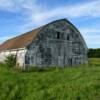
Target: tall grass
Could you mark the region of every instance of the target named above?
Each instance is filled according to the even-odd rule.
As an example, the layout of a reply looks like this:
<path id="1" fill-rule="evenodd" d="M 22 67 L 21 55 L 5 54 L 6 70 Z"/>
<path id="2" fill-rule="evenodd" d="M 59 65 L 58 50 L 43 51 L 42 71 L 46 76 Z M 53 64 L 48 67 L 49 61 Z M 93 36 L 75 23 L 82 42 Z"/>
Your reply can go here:
<path id="1" fill-rule="evenodd" d="M 100 64 L 96 65 L 95 64 L 96 60 L 91 59 L 93 64 L 91 65 L 85 65 L 74 67 L 69 67 L 62 69 L 56 68 L 43 70 L 43 71 L 36 70 L 29 72 L 22 72 L 17 70 L 11 69 L 7 69 L 5 66 L 1 65 L 0 68 L 0 100 L 100 100 Z M 94 64 L 93 62 L 94 60 Z"/>

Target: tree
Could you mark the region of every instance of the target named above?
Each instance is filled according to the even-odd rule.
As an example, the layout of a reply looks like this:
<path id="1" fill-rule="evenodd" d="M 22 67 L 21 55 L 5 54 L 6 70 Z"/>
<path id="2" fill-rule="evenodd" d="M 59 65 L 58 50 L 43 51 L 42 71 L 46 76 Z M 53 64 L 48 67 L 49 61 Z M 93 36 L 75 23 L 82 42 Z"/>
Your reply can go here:
<path id="1" fill-rule="evenodd" d="M 88 56 L 90 58 L 100 58 L 100 49 L 89 49 Z"/>

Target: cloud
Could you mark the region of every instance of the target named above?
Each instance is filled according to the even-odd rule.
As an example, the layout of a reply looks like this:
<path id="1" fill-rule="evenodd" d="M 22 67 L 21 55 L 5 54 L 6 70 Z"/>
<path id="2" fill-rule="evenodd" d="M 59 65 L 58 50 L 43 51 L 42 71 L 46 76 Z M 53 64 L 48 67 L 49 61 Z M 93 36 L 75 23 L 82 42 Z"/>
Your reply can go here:
<path id="1" fill-rule="evenodd" d="M 0 10 L 10 11 L 10 12 L 14 11 L 14 12 L 18 10 L 20 8 L 18 4 L 16 4 L 16 0 L 0 0 Z M 20 3 L 21 3 L 21 2 L 20 1 Z"/>
<path id="2" fill-rule="evenodd" d="M 80 32 L 81 32 L 86 42 L 89 47 L 99 47 L 100 43 L 100 36 L 99 32 L 100 34 L 100 29 L 98 28 L 91 28 L 87 27 L 89 28 L 80 28 Z"/>
<path id="3" fill-rule="evenodd" d="M 100 0 L 96 0 L 98 1 L 93 1 L 86 3 L 88 2 L 81 4 L 77 4 L 69 5 L 58 7 L 57 7 L 54 9 L 49 10 L 47 9 L 43 11 L 45 12 L 41 12 L 34 15 L 34 14 L 33 12 L 32 17 L 33 21 L 40 22 L 40 21 L 43 22 L 44 20 L 48 20 L 49 18 L 58 17 L 56 16 L 63 17 L 77 18 L 82 17 L 100 17 Z"/>
<path id="4" fill-rule="evenodd" d="M 94 36 L 88 36 L 85 38 L 88 45 L 93 45 L 91 46 L 95 45 L 93 46 L 97 45 L 100 45 L 100 35 L 96 35 Z"/>
<path id="5" fill-rule="evenodd" d="M 17 12 L 22 10 L 23 12 L 23 8 L 25 12 L 26 11 L 28 10 L 28 11 L 35 7 L 36 3 L 37 0 L 0 0 L 0 10 L 3 10 L 11 12 Z M 36 9 L 35 8 L 35 10 L 36 10 Z"/>
<path id="6" fill-rule="evenodd" d="M 40 23 L 44 22 L 49 19 L 52 18 L 59 16 L 60 17 L 66 17 L 77 18 L 85 16 L 92 17 L 100 17 L 100 0 L 91 0 L 88 2 L 69 5 L 64 5 L 66 6 L 61 5 L 60 7 L 55 7 L 55 9 L 47 9 L 49 8 L 45 5 L 44 5 L 40 4 L 42 5 L 37 4 L 38 0 L 0 0 L 0 9 L 14 12 L 19 11 L 23 11 L 23 12 L 28 14 L 29 15 L 28 18 L 32 21 L 39 23 L 42 22 Z"/>
<path id="7" fill-rule="evenodd" d="M 14 2 L 13 4 L 12 0 L 0 0 L 0 9 L 5 9 L 6 11 L 8 7 L 8 9 L 14 6 Z"/>
<path id="8" fill-rule="evenodd" d="M 95 28 L 89 27 L 85 28 L 80 28 L 80 32 L 86 34 L 88 33 L 88 35 L 92 35 L 90 34 L 95 35 L 99 33 L 100 33 L 100 28 L 96 28 L 95 26 Z"/>

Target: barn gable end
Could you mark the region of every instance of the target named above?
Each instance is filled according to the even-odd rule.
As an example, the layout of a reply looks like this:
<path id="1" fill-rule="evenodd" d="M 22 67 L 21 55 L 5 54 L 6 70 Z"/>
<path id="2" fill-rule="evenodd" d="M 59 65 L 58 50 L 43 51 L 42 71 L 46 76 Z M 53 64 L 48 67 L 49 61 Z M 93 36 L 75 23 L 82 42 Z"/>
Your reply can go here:
<path id="1" fill-rule="evenodd" d="M 37 35 L 37 38 L 28 46 L 28 50 L 26 54 L 25 61 L 26 61 L 26 65 L 37 65 L 41 67 L 46 66 L 70 66 L 74 65 L 87 63 L 87 47 L 83 38 L 79 32 L 70 22 L 65 19 L 61 20 L 58 20 L 46 25 L 46 26 L 41 29 Z"/>

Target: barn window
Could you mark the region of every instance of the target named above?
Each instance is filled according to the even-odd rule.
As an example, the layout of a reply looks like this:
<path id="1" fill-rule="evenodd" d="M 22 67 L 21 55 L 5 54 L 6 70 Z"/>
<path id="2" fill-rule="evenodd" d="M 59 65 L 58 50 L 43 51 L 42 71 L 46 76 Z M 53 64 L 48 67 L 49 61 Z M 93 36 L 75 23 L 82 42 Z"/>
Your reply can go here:
<path id="1" fill-rule="evenodd" d="M 70 40 L 70 37 L 68 33 L 67 38 L 67 40 Z"/>
<path id="2" fill-rule="evenodd" d="M 60 39 L 60 32 L 57 32 L 57 39 Z"/>

